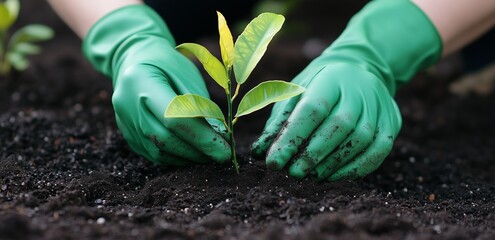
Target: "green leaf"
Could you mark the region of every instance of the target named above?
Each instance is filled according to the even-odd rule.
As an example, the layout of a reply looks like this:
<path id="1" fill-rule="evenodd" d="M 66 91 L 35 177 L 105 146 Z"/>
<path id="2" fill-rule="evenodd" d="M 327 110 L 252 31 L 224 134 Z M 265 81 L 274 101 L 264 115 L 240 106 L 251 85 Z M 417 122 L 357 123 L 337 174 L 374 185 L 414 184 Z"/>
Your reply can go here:
<path id="1" fill-rule="evenodd" d="M 20 4 L 19 0 L 6 0 L 4 3 L 9 12 L 11 17 L 12 17 L 14 22 L 17 18 L 20 10 Z"/>
<path id="2" fill-rule="evenodd" d="M 15 52 L 9 52 L 6 57 L 7 59 L 16 70 L 21 71 L 22 71 L 28 68 L 29 64 L 28 60 L 27 60 L 23 54 Z"/>
<path id="3" fill-rule="evenodd" d="M 54 34 L 53 30 L 47 26 L 39 24 L 32 24 L 23 27 L 14 33 L 10 42 L 11 45 L 14 45 L 18 43 L 25 42 L 35 42 L 48 40 L 52 38 L 53 38 Z"/>
<path id="4" fill-rule="evenodd" d="M 14 46 L 11 51 L 14 52 L 21 53 L 19 54 L 27 55 L 38 54 L 41 50 L 42 49 L 38 46 L 30 43 L 24 42 L 22 42 L 15 45 Z"/>
<path id="5" fill-rule="evenodd" d="M 7 1 L 0 2 L 0 30 L 5 31 L 7 31 L 13 24 L 16 20 L 20 9 L 20 5 L 18 0 L 5 0 Z"/>
<path id="6" fill-rule="evenodd" d="M 262 13 L 250 22 L 238 38 L 235 44 L 234 57 L 235 55 L 234 64 L 234 70 L 236 81 L 240 84 L 245 82 L 266 51 L 268 45 L 274 36 L 281 28 L 285 19 L 282 15 L 270 13 Z"/>
<path id="7" fill-rule="evenodd" d="M 174 97 L 168 106 L 165 112 L 164 116 L 167 118 L 190 118 L 199 117 L 219 119 L 223 122 L 225 122 L 223 114 L 218 105 L 209 99 L 198 95 L 192 94 L 186 94 Z"/>
<path id="8" fill-rule="evenodd" d="M 290 83 L 284 81 L 276 80 L 264 82 L 252 89 L 244 96 L 240 103 L 235 117 L 238 117 L 249 114 L 255 111 L 259 110 L 272 103 L 282 101 L 298 95 L 304 92 L 306 89 L 296 84 Z"/>
<path id="9" fill-rule="evenodd" d="M 5 3 L 0 3 L 0 32 L 4 32 L 9 29 L 12 24 L 13 24 L 15 20 L 11 15 Z"/>
<path id="10" fill-rule="evenodd" d="M 234 61 L 234 44 L 232 35 L 230 30 L 224 17 L 221 13 L 217 11 L 218 19 L 218 26 L 220 39 L 219 41 L 221 52 L 222 59 L 225 67 L 232 66 Z"/>
<path id="11" fill-rule="evenodd" d="M 179 51 L 183 53 L 188 52 L 196 56 L 210 76 L 223 88 L 226 89 L 228 88 L 228 79 L 227 74 L 225 68 L 221 62 L 214 56 L 204 47 L 198 44 L 192 43 L 185 43 L 176 47 Z"/>

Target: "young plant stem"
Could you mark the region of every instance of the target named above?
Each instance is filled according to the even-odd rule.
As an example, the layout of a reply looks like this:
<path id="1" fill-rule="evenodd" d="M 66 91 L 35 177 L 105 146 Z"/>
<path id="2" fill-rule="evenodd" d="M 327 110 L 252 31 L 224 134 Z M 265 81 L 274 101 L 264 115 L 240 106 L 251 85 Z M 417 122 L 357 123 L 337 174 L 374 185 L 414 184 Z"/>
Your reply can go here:
<path id="1" fill-rule="evenodd" d="M 239 173 L 239 167 L 236 156 L 236 144 L 234 135 L 233 122 L 233 108 L 232 87 L 231 78 L 230 80 L 231 73 L 231 69 L 228 69 L 227 74 L 228 72 L 228 90 L 226 91 L 227 95 L 228 107 L 228 117 L 227 122 L 228 126 L 229 138 L 231 149 L 231 159 L 236 172 L 237 173 Z"/>

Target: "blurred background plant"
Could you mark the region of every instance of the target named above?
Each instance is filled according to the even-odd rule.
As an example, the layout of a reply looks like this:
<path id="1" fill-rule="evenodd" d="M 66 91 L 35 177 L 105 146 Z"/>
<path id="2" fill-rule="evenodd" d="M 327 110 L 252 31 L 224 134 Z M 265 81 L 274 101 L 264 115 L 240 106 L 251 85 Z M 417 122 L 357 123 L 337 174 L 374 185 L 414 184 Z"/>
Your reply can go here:
<path id="1" fill-rule="evenodd" d="M 278 13 L 276 14 L 286 15 L 298 5 L 302 0 L 262 0 L 258 2 L 253 8 L 250 15 L 253 17 L 260 15 L 262 13 L 267 12 Z M 233 30 L 237 33 L 240 33 L 249 22 L 249 19 L 245 19 L 236 23 Z M 292 26 L 287 26 L 290 28 L 285 30 L 291 31 Z"/>
<path id="2" fill-rule="evenodd" d="M 263 1 L 259 1 L 259 2 L 254 8 L 252 14 L 256 16 L 264 12 L 271 12 L 280 14 L 284 15 L 286 14 L 292 9 L 293 9 L 302 1 L 298 0 L 265 0 Z"/>
<path id="3" fill-rule="evenodd" d="M 38 54 L 41 50 L 40 46 L 36 45 L 35 42 L 45 41 L 53 38 L 54 34 L 53 30 L 45 25 L 37 24 L 31 24 L 21 27 L 16 31 L 12 32 L 12 28 L 18 17 L 20 9 L 20 4 L 19 0 L 0 0 L 0 76 L 8 76 L 12 70 L 12 68 L 18 71 L 23 71 L 29 66 L 28 55 Z"/>

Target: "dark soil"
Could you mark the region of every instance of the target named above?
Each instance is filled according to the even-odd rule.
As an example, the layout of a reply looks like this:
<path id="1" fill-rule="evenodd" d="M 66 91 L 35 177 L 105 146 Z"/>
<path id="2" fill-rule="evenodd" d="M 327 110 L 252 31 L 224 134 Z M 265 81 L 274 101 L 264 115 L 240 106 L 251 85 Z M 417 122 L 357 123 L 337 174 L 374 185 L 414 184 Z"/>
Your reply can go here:
<path id="1" fill-rule="evenodd" d="M 339 239 L 495 239 L 495 127 L 495 95 L 459 97 L 450 95 L 446 85 L 460 71 L 450 71 L 444 75 L 420 74 L 414 82 L 400 91 L 397 99 L 403 114 L 404 126 L 391 154 L 377 172 L 361 180 L 330 183 L 318 183 L 311 179 L 296 181 L 284 173 L 266 170 L 263 160 L 249 157 L 247 149 L 262 129 L 268 111 L 259 113 L 239 123 L 238 135 L 241 155 L 241 173 L 237 176 L 230 166 L 202 165 L 179 169 L 156 166 L 131 152 L 116 127 L 110 102 L 111 88 L 109 81 L 92 70 L 80 54 L 80 42 L 41 1 L 24 2 L 23 23 L 36 21 L 52 25 L 57 31 L 57 39 L 45 44 L 44 54 L 33 58 L 32 67 L 26 72 L 13 76 L 10 84 L 0 89 L 0 239 Z M 299 50 L 306 41 L 288 34 L 274 44 L 253 79 L 290 79 L 310 61 Z M 338 16 L 335 27 L 310 31 L 321 38 L 312 41 L 330 42 L 341 30 L 350 15 L 360 7 L 335 6 L 325 16 Z M 310 16 L 308 8 L 300 8 L 300 12 L 315 22 L 321 21 L 322 15 Z"/>

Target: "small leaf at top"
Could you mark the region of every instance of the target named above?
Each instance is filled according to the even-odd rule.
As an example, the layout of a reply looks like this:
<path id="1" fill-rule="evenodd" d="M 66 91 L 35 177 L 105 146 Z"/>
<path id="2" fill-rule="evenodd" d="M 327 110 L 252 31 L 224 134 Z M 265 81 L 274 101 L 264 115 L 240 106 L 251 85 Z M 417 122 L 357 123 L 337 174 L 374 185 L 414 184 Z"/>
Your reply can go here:
<path id="1" fill-rule="evenodd" d="M 188 52 L 196 56 L 210 76 L 223 88 L 226 89 L 228 88 L 228 79 L 227 74 L 225 68 L 221 62 L 214 56 L 204 47 L 198 44 L 192 43 L 185 43 L 176 47 L 181 53 Z"/>
<path id="2" fill-rule="evenodd" d="M 221 52 L 222 59 L 225 67 L 232 66 L 232 65 L 234 61 L 234 44 L 232 35 L 230 30 L 224 17 L 221 13 L 217 11 L 218 19 L 218 23 L 219 35 L 220 39 L 219 41 Z"/>
<path id="3" fill-rule="evenodd" d="M 296 84 L 290 83 L 284 81 L 276 80 L 264 82 L 252 89 L 244 96 L 240 103 L 235 117 L 238 117 L 249 114 L 255 111 L 259 110 L 272 103 L 282 101 L 298 95 L 304 92 L 306 89 Z"/>
<path id="4" fill-rule="evenodd" d="M 281 28 L 285 19 L 282 15 L 271 13 L 262 13 L 250 22 L 235 42 L 234 53 L 234 73 L 237 81 L 240 85 L 245 82 L 266 51 L 268 45 L 274 36 Z"/>
<path id="5" fill-rule="evenodd" d="M 173 98 L 169 104 L 165 112 L 164 117 L 169 118 L 189 118 L 200 117 L 218 119 L 225 123 L 225 120 L 223 114 L 218 105 L 209 99 L 198 95 L 192 94 L 186 94 L 184 95 L 179 95 Z"/>
<path id="6" fill-rule="evenodd" d="M 9 45 L 14 45 L 23 42 L 35 42 L 48 40 L 52 38 L 53 38 L 54 34 L 53 30 L 50 28 L 44 25 L 38 24 L 32 24 L 25 26 L 15 32 L 10 41 Z"/>

